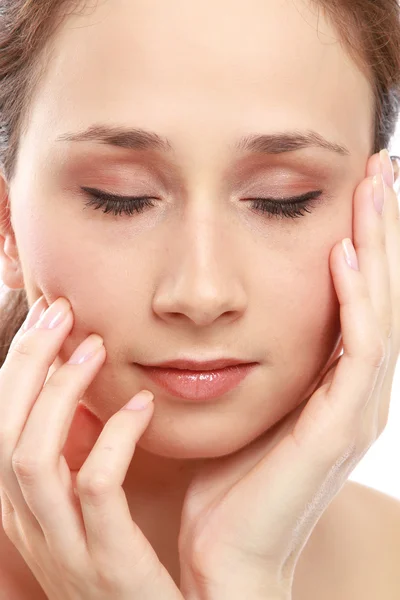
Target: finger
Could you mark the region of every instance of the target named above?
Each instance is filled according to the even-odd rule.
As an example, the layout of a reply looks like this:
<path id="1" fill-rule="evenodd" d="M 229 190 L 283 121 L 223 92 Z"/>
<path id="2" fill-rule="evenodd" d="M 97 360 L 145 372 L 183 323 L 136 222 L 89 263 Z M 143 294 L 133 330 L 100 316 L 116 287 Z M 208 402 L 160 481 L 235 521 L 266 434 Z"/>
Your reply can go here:
<path id="1" fill-rule="evenodd" d="M 400 342 L 400 271 L 399 267 L 400 255 L 400 225 L 399 202 L 397 195 L 392 185 L 387 185 L 387 182 L 391 182 L 393 178 L 392 171 L 387 163 L 383 162 L 383 166 L 385 181 L 385 205 L 383 213 L 383 219 L 385 224 L 386 234 L 386 254 L 388 263 L 390 284 L 392 315 L 392 336 L 394 336 L 394 347 L 398 349 Z M 380 172 L 382 164 L 378 155 L 374 155 L 370 160 L 368 164 L 367 172 L 369 176 L 373 175 Z"/>
<path id="2" fill-rule="evenodd" d="M 264 561 L 282 555 L 282 540 L 287 542 L 287 552 L 285 564 L 281 564 L 283 572 L 288 567 L 289 573 L 308 537 L 312 527 L 331 500 L 343 485 L 352 469 L 365 452 L 370 439 L 363 439 L 361 445 L 359 432 L 363 427 L 364 410 L 375 393 L 375 387 L 385 360 L 386 347 L 381 325 L 373 307 L 366 278 L 361 271 L 350 268 L 345 261 L 341 243 L 335 245 L 330 256 L 330 265 L 340 308 L 343 354 L 337 361 L 330 387 L 317 390 L 305 406 L 291 432 L 263 459 L 249 472 L 241 483 L 242 489 L 241 498 L 246 497 L 246 490 L 252 499 L 251 508 L 252 522 L 259 524 L 264 522 L 268 535 L 264 547 L 258 553 Z M 281 523 L 286 524 L 286 538 L 282 534 Z M 273 515 L 273 522 L 268 522 L 268 514 Z M 243 540 L 248 536 L 248 532 L 243 531 Z M 282 497 L 291 500 L 282 504 Z M 297 494 L 291 493 L 294 488 Z M 267 488 L 268 494 L 263 493 Z"/>
<path id="3" fill-rule="evenodd" d="M 399 349 L 400 341 L 400 220 L 398 217 L 396 206 L 398 207 L 398 199 L 393 189 L 387 187 L 386 214 L 386 241 L 387 259 L 389 267 L 392 311 L 392 335 L 395 348 Z"/>
<path id="4" fill-rule="evenodd" d="M 387 193 L 388 189 L 382 176 L 379 162 L 379 172 L 361 183 L 354 194 L 354 242 L 357 252 L 359 267 L 367 283 L 372 306 L 381 331 L 385 347 L 386 362 L 390 355 L 392 328 L 392 307 L 390 275 L 386 244 L 387 220 Z M 374 393 L 363 415 L 366 431 L 364 436 L 374 439 L 378 436 L 382 423 L 378 416 L 382 385 L 386 374 L 386 366 L 381 368 L 374 389 Z M 378 212 L 375 202 L 383 213 Z"/>
<path id="5" fill-rule="evenodd" d="M 32 572 L 38 579 L 42 574 L 40 567 L 36 564 L 35 555 L 39 549 L 43 546 L 43 534 L 39 524 L 36 529 L 30 526 L 22 528 L 18 514 L 15 512 L 14 507 L 4 490 L 0 488 L 0 505 L 2 516 L 2 524 L 4 532 L 12 543 L 17 549 Z M 30 548 L 36 548 L 33 554 Z"/>
<path id="6" fill-rule="evenodd" d="M 60 308 L 66 310 L 65 318 L 54 330 L 37 329 L 33 327 L 25 331 L 21 330 L 13 347 L 8 353 L 5 361 L 0 371 L 0 397 L 2 401 L 0 405 L 0 478 L 1 484 L 15 509 L 21 517 L 35 526 L 36 520 L 27 506 L 22 494 L 12 466 L 12 458 L 19 439 L 31 410 L 44 384 L 49 366 L 55 359 L 67 334 L 71 329 L 73 321 L 69 303 L 65 299 L 60 299 L 52 305 L 52 311 L 59 313 Z M 31 324 L 32 314 L 38 316 L 37 302 L 32 307 L 28 315 L 28 323 Z"/>
<path id="7" fill-rule="evenodd" d="M 68 556 L 86 553 L 86 541 L 81 515 L 77 510 L 70 472 L 66 463 L 61 455 L 79 400 L 103 364 L 106 355 L 102 338 L 96 334 L 92 334 L 80 344 L 67 363 L 58 369 L 49 379 L 32 409 L 13 456 L 13 467 L 18 479 L 25 501 L 40 524 L 50 549 L 60 555 Z M 86 358 L 82 363 L 77 361 Z"/>
<path id="8" fill-rule="evenodd" d="M 386 254 L 390 283 L 390 288 L 392 319 L 392 332 L 389 343 L 386 371 L 381 370 L 382 381 L 378 383 L 379 395 L 379 401 L 376 408 L 376 417 L 378 436 L 382 433 L 388 421 L 393 381 L 398 361 L 400 346 L 400 238 L 399 202 L 393 184 L 393 167 L 395 163 L 389 161 L 386 153 L 382 152 L 382 162 L 379 154 L 375 155 L 369 160 L 367 172 L 369 176 L 383 170 L 385 181 L 385 205 L 383 213 L 383 219 L 385 223 L 386 235 Z"/>
<path id="9" fill-rule="evenodd" d="M 342 244 L 336 244 L 331 253 L 331 269 L 334 283 L 340 306 L 341 327 L 344 351 L 338 362 L 326 399 L 332 412 L 338 416 L 338 421 L 345 436 L 360 425 L 360 416 L 373 395 L 378 378 L 386 357 L 387 349 L 386 342 L 372 302 L 366 278 L 361 271 L 350 268 L 345 259 Z M 357 260 L 357 253 L 354 247 L 352 250 Z"/>
<path id="10" fill-rule="evenodd" d="M 149 424 L 154 411 L 153 394 L 147 391 L 141 391 L 135 398 L 142 397 L 151 402 L 142 410 L 120 410 L 109 419 L 94 446 L 92 451 L 76 477 L 76 486 L 81 504 L 89 552 L 95 559 L 97 564 L 107 565 L 108 560 L 113 564 L 120 564 L 123 571 L 129 564 L 131 569 L 147 556 L 152 561 L 155 557 L 149 543 L 132 519 L 126 497 L 122 487 L 124 480 L 138 441 Z"/>
<path id="11" fill-rule="evenodd" d="M 317 390 L 306 404 L 293 428 L 245 477 L 240 484 L 243 488 L 239 497 L 251 497 L 251 523 L 263 524 L 268 532 L 265 541 L 257 552 L 262 559 L 273 562 L 276 556 L 282 557 L 282 542 L 286 545 L 287 554 L 281 569 L 292 568 L 314 525 L 331 500 L 345 483 L 351 470 L 365 452 L 365 445 L 360 444 L 360 433 L 364 408 L 373 394 L 380 369 L 384 361 L 385 347 L 380 326 L 370 298 L 367 282 L 361 271 L 352 269 L 346 262 L 341 242 L 333 247 L 330 257 L 330 263 L 334 284 L 339 301 L 343 347 L 343 355 L 339 358 L 330 387 Z M 244 523 L 243 540 L 250 538 L 245 530 L 250 524 L 247 518 Z M 259 531 L 255 531 L 253 539 L 260 538 Z M 246 548 L 247 552 L 251 555 L 252 548 Z M 283 533 L 282 522 L 286 525 Z"/>
<path id="12" fill-rule="evenodd" d="M 114 567 L 110 577 L 126 581 L 126 573 L 130 573 L 132 577 L 127 583 L 128 597 L 142 597 L 144 589 L 146 598 L 159 598 L 161 589 L 163 598 L 183 599 L 181 594 L 149 542 L 132 519 L 127 500 L 122 486 L 138 441 L 148 426 L 154 411 L 153 394 L 144 389 L 131 400 L 139 401 L 142 397 L 145 408 L 141 410 L 127 410 L 129 403 L 109 419 L 103 429 L 90 454 L 78 474 L 76 481 L 77 490 L 81 505 L 87 537 L 88 549 L 98 568 L 107 577 L 111 563 Z M 145 403 L 150 400 L 150 404 Z"/>
<path id="13" fill-rule="evenodd" d="M 15 344 L 20 337 L 38 321 L 47 309 L 48 305 L 43 295 L 35 301 L 30 308 L 27 315 L 25 320 L 20 327 L 14 336 L 12 341 L 10 345 L 8 353 L 12 350 Z"/>
<path id="14" fill-rule="evenodd" d="M 317 438 L 321 440 L 332 438 L 326 450 L 330 458 L 341 452 L 345 443 L 354 444 L 361 426 L 360 421 L 364 411 L 375 390 L 381 368 L 385 359 L 386 348 L 374 309 L 371 302 L 367 283 L 361 271 L 350 268 L 346 261 L 341 242 L 333 247 L 330 257 L 330 265 L 334 284 L 339 301 L 343 350 L 343 355 L 339 358 L 329 389 L 319 390 L 311 397 L 294 428 L 293 435 L 298 444 L 309 444 L 309 440 Z"/>
<path id="15" fill-rule="evenodd" d="M 386 252 L 386 228 L 384 216 L 377 212 L 374 203 L 374 195 L 377 201 L 383 204 L 385 196 L 385 183 L 380 173 L 374 185 L 374 177 L 364 180 L 358 187 L 354 195 L 354 243 L 357 253 L 359 268 L 367 283 L 369 295 L 381 329 L 384 340 L 389 337 L 392 326 L 392 315 L 389 270 Z"/>
<path id="16" fill-rule="evenodd" d="M 400 157 L 399 157 L 395 155 L 391 155 L 390 158 L 392 162 L 392 166 L 393 170 L 395 184 L 397 182 L 399 177 L 399 173 L 400 169 L 399 170 L 400 161 Z"/>

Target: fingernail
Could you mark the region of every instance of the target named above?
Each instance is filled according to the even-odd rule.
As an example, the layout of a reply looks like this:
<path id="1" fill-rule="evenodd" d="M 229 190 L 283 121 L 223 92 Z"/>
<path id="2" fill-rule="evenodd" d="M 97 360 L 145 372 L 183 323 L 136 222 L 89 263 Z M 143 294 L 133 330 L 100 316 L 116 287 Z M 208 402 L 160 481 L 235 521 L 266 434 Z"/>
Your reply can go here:
<path id="1" fill-rule="evenodd" d="M 385 189 L 384 180 L 381 174 L 373 176 L 372 180 L 373 188 L 373 199 L 375 208 L 378 213 L 382 216 L 385 199 Z"/>
<path id="2" fill-rule="evenodd" d="M 391 155 L 390 158 L 391 160 L 394 173 L 394 177 L 395 183 L 398 179 L 400 170 L 400 157 L 395 155 Z"/>
<path id="3" fill-rule="evenodd" d="M 36 300 L 30 309 L 26 318 L 23 326 L 23 330 L 25 331 L 32 327 L 40 318 L 45 311 L 47 307 L 47 303 L 45 299 L 43 294 L 38 300 Z"/>
<path id="4" fill-rule="evenodd" d="M 394 171 L 393 166 L 388 150 L 385 148 L 380 151 L 380 155 L 381 169 L 384 180 L 388 186 L 393 188 L 394 182 Z"/>
<path id="5" fill-rule="evenodd" d="M 94 334 L 85 339 L 78 347 L 74 352 L 68 361 L 68 364 L 81 364 L 96 354 L 99 349 L 103 346 L 103 339 L 98 334 Z"/>
<path id="6" fill-rule="evenodd" d="M 52 329 L 61 323 L 71 310 L 68 301 L 63 298 L 59 298 L 53 303 L 52 303 L 36 324 L 36 328 L 43 328 Z"/>
<path id="7" fill-rule="evenodd" d="M 135 410 L 142 410 L 146 408 L 154 398 L 154 395 L 150 391 L 144 390 L 134 396 L 122 409 Z"/>
<path id="8" fill-rule="evenodd" d="M 353 244 L 350 238 L 345 238 L 342 242 L 343 252 L 344 250 L 344 256 L 348 265 L 355 270 L 359 270 L 357 255 L 354 248 Z"/>

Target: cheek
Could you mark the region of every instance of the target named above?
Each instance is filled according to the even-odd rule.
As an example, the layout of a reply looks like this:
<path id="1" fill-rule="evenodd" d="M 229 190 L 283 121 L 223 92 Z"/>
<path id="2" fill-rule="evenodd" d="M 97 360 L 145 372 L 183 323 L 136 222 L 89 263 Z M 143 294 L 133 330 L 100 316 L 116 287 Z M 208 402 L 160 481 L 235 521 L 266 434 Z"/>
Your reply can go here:
<path id="1" fill-rule="evenodd" d="M 298 257 L 291 264 L 307 265 L 300 267 L 289 277 L 287 273 L 275 286 L 279 291 L 279 299 L 275 298 L 278 308 L 272 321 L 275 348 L 274 359 L 280 372 L 279 380 L 287 382 L 289 395 L 294 398 L 300 394 L 303 398 L 317 382 L 324 367 L 328 361 L 340 335 L 340 309 L 329 266 L 329 255 L 331 246 L 322 250 L 316 258 L 309 257 L 300 262 Z"/>
<path id="2" fill-rule="evenodd" d="M 144 260 L 138 260 L 138 251 L 132 238 L 127 244 L 121 244 L 114 238 L 114 244 L 102 237 L 101 227 L 96 228 L 87 220 L 83 221 L 76 218 L 50 217 L 49 212 L 44 212 L 33 221 L 19 216 L 15 219 L 18 224 L 17 240 L 21 261 L 25 275 L 26 288 L 32 298 L 43 293 L 48 303 L 60 296 L 66 297 L 72 305 L 74 316 L 74 325 L 61 353 L 61 357 L 73 350 L 84 337 L 95 331 L 108 340 L 107 349 L 112 355 L 112 348 L 118 348 L 118 353 L 132 347 L 133 340 L 140 334 L 135 324 L 143 323 L 148 310 L 142 299 L 150 296 L 152 275 Z M 127 332 L 126 323 L 132 323 L 132 329 Z"/>

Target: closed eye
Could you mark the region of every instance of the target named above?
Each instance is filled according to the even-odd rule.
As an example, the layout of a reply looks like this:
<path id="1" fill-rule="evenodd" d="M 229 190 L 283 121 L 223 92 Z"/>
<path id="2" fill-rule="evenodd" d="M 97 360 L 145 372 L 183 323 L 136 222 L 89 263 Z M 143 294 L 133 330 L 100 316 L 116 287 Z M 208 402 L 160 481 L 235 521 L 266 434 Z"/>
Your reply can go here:
<path id="1" fill-rule="evenodd" d="M 321 190 L 316 190 L 301 195 L 284 198 L 251 198 L 246 200 L 251 201 L 253 210 L 260 212 L 265 213 L 274 217 L 290 218 L 294 219 L 299 217 L 304 216 L 305 212 L 311 213 L 316 203 L 314 201 L 322 195 L 323 191 Z"/>
<path id="2" fill-rule="evenodd" d="M 124 214 L 129 215 L 143 212 L 146 208 L 150 208 L 155 206 L 154 200 L 158 200 L 158 198 L 146 196 L 123 196 L 112 194 L 95 188 L 85 187 L 80 188 L 89 196 L 89 200 L 85 202 L 85 206 L 92 207 L 95 211 L 103 207 L 103 213 L 111 213 L 116 216 Z M 313 201 L 320 197 L 324 191 L 318 190 L 309 192 L 299 196 L 284 198 L 250 198 L 245 200 L 251 202 L 252 210 L 274 217 L 290 218 L 294 219 L 304 215 L 306 212 L 310 213 L 315 204 Z"/>

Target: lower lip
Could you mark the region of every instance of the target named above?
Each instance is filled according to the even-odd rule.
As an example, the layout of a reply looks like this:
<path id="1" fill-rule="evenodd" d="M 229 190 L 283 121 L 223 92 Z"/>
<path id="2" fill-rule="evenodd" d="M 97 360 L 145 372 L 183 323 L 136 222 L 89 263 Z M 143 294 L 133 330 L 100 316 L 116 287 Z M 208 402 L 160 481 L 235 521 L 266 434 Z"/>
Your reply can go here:
<path id="1" fill-rule="evenodd" d="M 142 365 L 138 365 L 146 374 L 153 381 L 158 384 L 170 393 L 178 397 L 195 401 L 211 400 L 224 394 L 235 388 L 254 368 L 256 363 L 236 365 L 210 371 L 197 371 L 183 370 L 170 368 L 146 367 Z"/>

